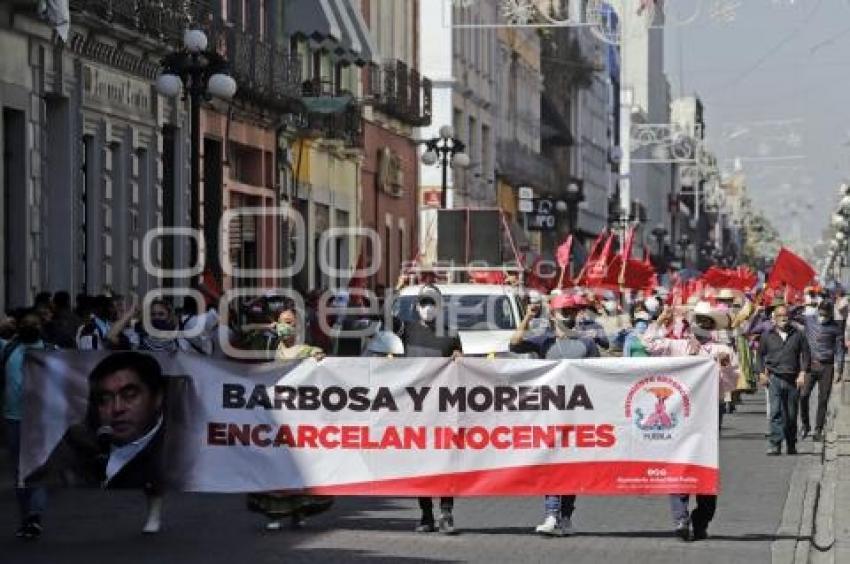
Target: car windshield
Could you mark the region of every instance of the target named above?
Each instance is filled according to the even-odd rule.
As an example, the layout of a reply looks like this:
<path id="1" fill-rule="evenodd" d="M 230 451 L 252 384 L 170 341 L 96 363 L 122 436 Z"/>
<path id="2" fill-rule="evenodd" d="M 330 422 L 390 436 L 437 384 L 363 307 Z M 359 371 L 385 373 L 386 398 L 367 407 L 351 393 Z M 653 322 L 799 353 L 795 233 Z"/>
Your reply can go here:
<path id="1" fill-rule="evenodd" d="M 511 330 L 515 329 L 517 325 L 509 297 L 502 295 L 451 295 L 444 296 L 443 317 L 447 326 L 451 329 L 459 331 L 478 331 Z M 400 296 L 394 304 L 393 313 L 404 322 L 420 320 L 416 308 L 417 296 Z"/>

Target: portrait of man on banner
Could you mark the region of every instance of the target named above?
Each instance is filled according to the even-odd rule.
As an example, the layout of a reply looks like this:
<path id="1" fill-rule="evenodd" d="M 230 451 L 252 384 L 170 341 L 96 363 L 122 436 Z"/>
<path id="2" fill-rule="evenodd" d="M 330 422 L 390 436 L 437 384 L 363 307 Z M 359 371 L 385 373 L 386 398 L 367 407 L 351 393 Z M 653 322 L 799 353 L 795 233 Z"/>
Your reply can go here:
<path id="1" fill-rule="evenodd" d="M 161 491 L 165 484 L 164 466 L 166 437 L 165 403 L 167 382 L 174 379 L 164 377 L 159 362 L 153 356 L 136 352 L 117 352 L 106 357 L 98 363 L 88 376 L 89 389 L 87 410 L 83 421 L 70 427 L 43 465 L 28 476 L 25 482 L 59 486 L 82 487 L 102 487 L 108 489 L 143 489 L 148 492 Z"/>

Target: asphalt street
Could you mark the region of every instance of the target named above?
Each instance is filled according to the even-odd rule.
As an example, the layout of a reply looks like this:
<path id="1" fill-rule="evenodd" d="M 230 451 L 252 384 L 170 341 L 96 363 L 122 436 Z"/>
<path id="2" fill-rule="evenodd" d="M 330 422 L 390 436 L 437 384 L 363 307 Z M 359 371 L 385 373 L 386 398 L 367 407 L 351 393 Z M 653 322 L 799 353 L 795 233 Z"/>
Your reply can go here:
<path id="1" fill-rule="evenodd" d="M 70 490 L 53 492 L 45 522 L 45 534 L 37 543 L 15 540 L 16 514 L 7 458 L 0 459 L 3 481 L 0 490 L 0 564 L 92 564 L 101 562 L 211 564 L 306 562 L 375 562 L 388 561 L 435 562 L 480 562 L 661 563 L 744 562 L 751 564 L 770 562 L 773 543 L 795 539 L 779 533 L 793 472 L 820 463 L 813 442 L 801 443 L 798 456 L 766 457 L 764 395 L 749 396 L 736 413 L 725 418 L 721 438 L 722 492 L 708 541 L 684 543 L 672 536 L 667 497 L 580 497 L 574 519 L 577 534 L 569 538 L 537 538 L 532 529 L 542 518 L 542 498 L 482 498 L 457 500 L 455 515 L 460 534 L 451 537 L 412 532 L 419 516 L 415 500 L 394 498 L 339 498 L 329 512 L 312 518 L 304 530 L 269 533 L 262 530 L 263 520 L 245 509 L 244 496 L 177 494 L 166 497 L 164 530 L 156 537 L 144 537 L 140 532 L 144 514 L 142 494 Z"/>

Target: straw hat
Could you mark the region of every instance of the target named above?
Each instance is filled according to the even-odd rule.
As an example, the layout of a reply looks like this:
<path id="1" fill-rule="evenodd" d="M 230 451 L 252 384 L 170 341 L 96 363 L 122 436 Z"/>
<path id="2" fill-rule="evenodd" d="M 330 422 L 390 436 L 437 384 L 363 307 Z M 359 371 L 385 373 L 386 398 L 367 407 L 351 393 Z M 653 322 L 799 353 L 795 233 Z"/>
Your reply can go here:
<path id="1" fill-rule="evenodd" d="M 699 301 L 694 307 L 691 313 L 691 320 L 693 321 L 697 317 L 707 317 L 712 319 L 715 324 L 715 329 L 725 329 L 729 327 L 730 323 L 730 317 L 724 310 L 714 307 L 709 302 L 703 301 Z"/>

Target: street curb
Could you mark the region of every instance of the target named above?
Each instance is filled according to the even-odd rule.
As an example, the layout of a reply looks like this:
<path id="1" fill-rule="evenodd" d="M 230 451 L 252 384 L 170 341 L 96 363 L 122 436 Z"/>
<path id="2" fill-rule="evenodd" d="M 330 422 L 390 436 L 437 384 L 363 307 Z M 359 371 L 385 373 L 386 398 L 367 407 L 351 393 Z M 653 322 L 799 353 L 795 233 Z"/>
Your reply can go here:
<path id="1" fill-rule="evenodd" d="M 823 461 L 817 507 L 814 517 L 812 543 L 806 559 L 797 561 L 815 564 L 831 564 L 850 561 L 850 533 L 845 522 L 850 514 L 848 503 L 850 503 L 850 477 L 847 473 L 850 468 L 847 458 L 850 454 L 850 386 L 842 382 L 835 385 L 829 403 L 826 440 L 823 449 Z M 844 512 L 843 519 L 838 512 Z M 836 531 L 836 522 L 840 528 Z"/>

